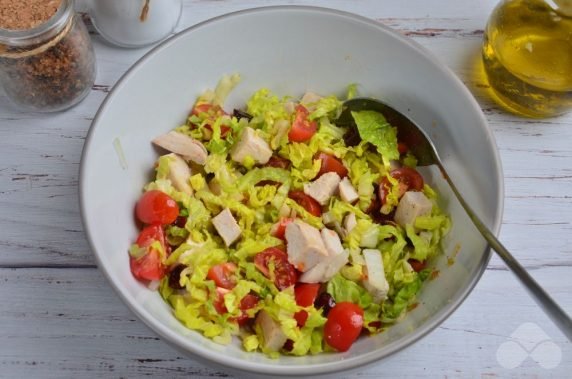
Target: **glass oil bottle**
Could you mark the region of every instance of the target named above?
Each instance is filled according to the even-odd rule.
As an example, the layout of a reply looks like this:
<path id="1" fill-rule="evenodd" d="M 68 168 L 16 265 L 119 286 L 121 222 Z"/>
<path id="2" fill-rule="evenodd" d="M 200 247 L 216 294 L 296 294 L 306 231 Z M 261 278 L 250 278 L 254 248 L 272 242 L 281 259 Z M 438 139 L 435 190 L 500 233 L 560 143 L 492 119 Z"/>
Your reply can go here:
<path id="1" fill-rule="evenodd" d="M 548 117 L 558 115 L 572 109 L 572 0 L 504 0 L 493 11 L 485 31 L 482 55 L 484 68 L 490 85 L 500 103 L 513 112 L 528 117 Z"/>

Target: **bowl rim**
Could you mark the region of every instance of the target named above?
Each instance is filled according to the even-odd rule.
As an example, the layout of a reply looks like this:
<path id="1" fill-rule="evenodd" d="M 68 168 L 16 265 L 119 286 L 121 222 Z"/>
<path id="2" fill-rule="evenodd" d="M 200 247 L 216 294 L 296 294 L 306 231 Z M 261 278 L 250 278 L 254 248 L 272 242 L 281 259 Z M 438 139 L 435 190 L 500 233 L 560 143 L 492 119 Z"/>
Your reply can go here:
<path id="1" fill-rule="evenodd" d="M 321 363 L 309 365 L 298 365 L 280 366 L 269 363 L 249 362 L 225 355 L 219 355 L 201 347 L 192 345 L 180 335 L 155 320 L 151 314 L 136 303 L 107 269 L 97 251 L 90 230 L 92 225 L 87 216 L 87 200 L 84 194 L 86 177 L 85 166 L 90 153 L 92 136 L 100 119 L 121 88 L 142 65 L 153 56 L 159 53 L 178 40 L 198 29 L 236 16 L 269 12 L 296 11 L 332 16 L 341 16 L 380 30 L 391 35 L 402 43 L 407 45 L 433 63 L 436 68 L 442 71 L 468 100 L 474 113 L 478 115 L 481 126 L 492 146 L 493 160 L 495 164 L 497 180 L 496 192 L 499 203 L 494 216 L 492 230 L 495 235 L 499 234 L 504 208 L 504 178 L 500 155 L 493 132 L 474 96 L 450 68 L 424 47 L 393 29 L 370 18 L 346 11 L 324 7 L 301 5 L 275 5 L 249 8 L 219 15 L 193 25 L 183 30 L 157 45 L 135 62 L 120 78 L 97 110 L 86 137 L 81 157 L 79 181 L 79 197 L 81 216 L 88 243 L 96 259 L 97 264 L 115 291 L 132 312 L 169 345 L 184 353 L 204 362 L 216 363 L 229 369 L 264 374 L 270 374 L 286 376 L 307 376 L 337 373 L 351 370 L 361 366 L 368 365 L 401 351 L 427 335 L 443 323 L 464 301 L 477 284 L 487 267 L 492 254 L 489 245 L 485 248 L 477 271 L 463 291 L 446 307 L 442 308 L 432 316 L 433 321 L 405 336 L 382 354 L 378 350 L 330 363 Z"/>

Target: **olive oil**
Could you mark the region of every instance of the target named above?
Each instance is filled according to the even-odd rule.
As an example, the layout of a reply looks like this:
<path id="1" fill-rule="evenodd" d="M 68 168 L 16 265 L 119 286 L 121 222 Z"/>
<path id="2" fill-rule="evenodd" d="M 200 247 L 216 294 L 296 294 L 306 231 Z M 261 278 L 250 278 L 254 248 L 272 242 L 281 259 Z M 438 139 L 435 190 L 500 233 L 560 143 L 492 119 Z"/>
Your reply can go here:
<path id="1" fill-rule="evenodd" d="M 558 115 L 572 109 L 572 0 L 505 0 L 496 7 L 491 16 L 485 31 L 482 55 L 484 68 L 490 85 L 502 104 L 517 114 L 530 117 L 545 117 Z"/>

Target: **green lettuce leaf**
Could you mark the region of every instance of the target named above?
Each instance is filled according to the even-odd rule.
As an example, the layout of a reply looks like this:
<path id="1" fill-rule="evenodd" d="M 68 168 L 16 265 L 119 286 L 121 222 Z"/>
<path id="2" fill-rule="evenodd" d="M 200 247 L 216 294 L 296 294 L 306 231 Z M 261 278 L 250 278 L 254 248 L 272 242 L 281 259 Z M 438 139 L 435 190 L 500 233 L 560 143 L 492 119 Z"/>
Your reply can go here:
<path id="1" fill-rule="evenodd" d="M 325 116 L 328 116 L 332 119 L 336 119 L 341 112 L 342 106 L 342 102 L 336 98 L 338 97 L 332 95 L 332 96 L 323 97 L 312 105 L 314 106 L 314 110 L 309 114 L 308 119 L 313 120 L 318 119 Z"/>
<path id="2" fill-rule="evenodd" d="M 365 308 L 371 304 L 373 300 L 371 296 L 364 287 L 353 281 L 346 279 L 341 274 L 337 274 L 327 283 L 327 292 L 333 296 L 336 302 L 345 302 L 343 301 L 351 302 L 358 305 L 363 308 Z"/>
<path id="3" fill-rule="evenodd" d="M 421 287 L 422 281 L 418 279 L 407 284 L 400 289 L 392 300 L 393 301 L 385 301 L 382 305 L 382 322 L 396 322 L 402 314 L 414 300 L 417 293 Z"/>
<path id="4" fill-rule="evenodd" d="M 282 183 L 284 183 L 289 180 L 290 174 L 287 170 L 279 168 L 269 167 L 265 167 L 263 168 L 256 168 L 249 171 L 243 176 L 241 177 L 235 185 L 238 190 L 242 192 L 254 186 L 258 183 L 262 181 L 272 181 Z"/>
<path id="5" fill-rule="evenodd" d="M 215 88 L 214 93 L 213 104 L 218 105 L 222 107 L 224 104 L 227 98 L 230 93 L 241 80 L 240 74 L 235 73 L 231 75 L 224 75 L 220 80 Z"/>
<path id="6" fill-rule="evenodd" d="M 390 125 L 382 114 L 374 111 L 360 111 L 351 113 L 356 123 L 361 139 L 374 145 L 385 160 L 394 160 L 399 159 L 399 153 L 397 149 L 397 132 L 395 128 Z"/>
<path id="7" fill-rule="evenodd" d="M 251 126 L 270 132 L 276 120 L 289 120 L 290 116 L 287 112 L 284 105 L 288 99 L 280 99 L 264 87 L 253 94 L 251 98 L 248 100 L 246 110 L 253 118 L 250 123 Z"/>

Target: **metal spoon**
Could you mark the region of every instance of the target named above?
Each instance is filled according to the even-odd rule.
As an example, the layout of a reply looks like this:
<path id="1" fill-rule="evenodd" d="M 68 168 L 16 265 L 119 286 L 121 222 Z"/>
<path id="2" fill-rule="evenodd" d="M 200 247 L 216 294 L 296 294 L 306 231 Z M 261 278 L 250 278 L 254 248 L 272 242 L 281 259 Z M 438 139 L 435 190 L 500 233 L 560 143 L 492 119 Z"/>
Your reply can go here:
<path id="1" fill-rule="evenodd" d="M 572 320 L 563 310 L 530 275 L 485 225 L 463 198 L 447 173 L 432 142 L 423 130 L 401 113 L 380 101 L 367 98 L 356 98 L 345 101 L 342 112 L 335 124 L 342 126 L 349 126 L 356 130 L 351 111 L 371 110 L 381 113 L 391 125 L 397 128 L 399 140 L 407 145 L 412 154 L 417 158 L 419 166 L 437 165 L 458 200 L 476 227 L 492 248 L 502 259 L 528 290 L 535 301 L 561 330 L 568 339 L 572 342 Z"/>

